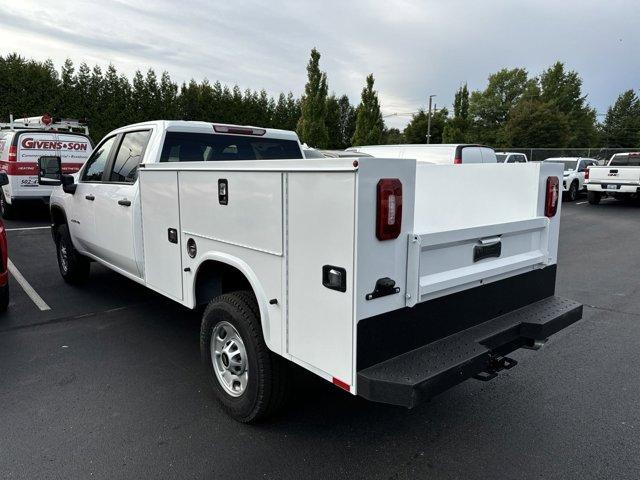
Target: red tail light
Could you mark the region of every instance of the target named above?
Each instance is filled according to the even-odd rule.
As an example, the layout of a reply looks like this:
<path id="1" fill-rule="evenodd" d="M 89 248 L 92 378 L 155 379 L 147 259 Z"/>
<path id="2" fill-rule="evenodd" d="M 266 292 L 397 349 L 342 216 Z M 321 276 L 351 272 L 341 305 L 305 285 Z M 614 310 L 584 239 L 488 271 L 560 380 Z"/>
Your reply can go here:
<path id="1" fill-rule="evenodd" d="M 552 218 L 556 214 L 558 205 L 559 197 L 559 181 L 558 177 L 548 177 L 546 185 L 545 212 L 545 217 Z"/>
<path id="2" fill-rule="evenodd" d="M 585 171 L 584 179 L 587 180 L 589 179 L 589 169 L 588 167 Z"/>
<path id="3" fill-rule="evenodd" d="M 399 179 L 395 178 L 388 178 L 379 180 L 377 187 L 377 201 L 376 224 L 376 235 L 379 240 L 386 240 L 398 238 L 401 230 L 402 216 L 402 185 Z"/>
<path id="4" fill-rule="evenodd" d="M 462 164 L 462 159 L 460 157 L 456 157 L 454 160 L 454 164 Z"/>
<path id="5" fill-rule="evenodd" d="M 8 160 L 9 161 L 17 161 L 17 147 L 16 145 L 12 145 L 9 147 Z"/>

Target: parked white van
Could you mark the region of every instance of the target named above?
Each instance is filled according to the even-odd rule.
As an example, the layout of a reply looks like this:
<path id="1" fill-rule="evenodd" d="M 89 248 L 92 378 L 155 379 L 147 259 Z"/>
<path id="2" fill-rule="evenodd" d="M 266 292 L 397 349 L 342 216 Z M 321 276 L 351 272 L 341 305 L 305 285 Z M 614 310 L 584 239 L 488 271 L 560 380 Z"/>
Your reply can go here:
<path id="1" fill-rule="evenodd" d="M 65 119 L 55 119 L 46 114 L 43 116 L 12 119 L 7 123 L 0 123 L 0 171 L 7 173 L 8 183 L 0 188 L 0 213 L 4 219 L 12 218 L 17 205 L 32 202 L 48 202 L 53 187 L 38 184 L 38 159 L 43 156 L 53 156 L 60 157 L 64 173 L 75 173 L 81 168 L 92 153 L 93 145 L 88 135 L 88 129 L 85 124 L 77 120 Z"/>
<path id="2" fill-rule="evenodd" d="M 385 158 L 402 158 L 415 159 L 419 161 L 437 164 L 460 164 L 483 163 L 497 163 L 495 151 L 491 148 L 486 146 L 475 144 L 399 144 L 397 145 L 389 145 L 357 146 L 346 149 L 346 151 L 365 153 L 374 157 Z"/>

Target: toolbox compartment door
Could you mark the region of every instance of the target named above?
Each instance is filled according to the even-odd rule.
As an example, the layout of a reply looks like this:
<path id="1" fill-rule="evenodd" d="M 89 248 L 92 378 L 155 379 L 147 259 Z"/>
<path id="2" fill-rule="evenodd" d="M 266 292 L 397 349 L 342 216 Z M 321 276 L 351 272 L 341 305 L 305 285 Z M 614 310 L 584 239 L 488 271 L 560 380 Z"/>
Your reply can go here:
<path id="1" fill-rule="evenodd" d="M 144 260 L 144 278 L 148 286 L 178 301 L 182 301 L 183 297 L 180 222 L 178 184 L 178 171 L 146 170 L 142 169 L 140 182 L 143 230 Z"/>

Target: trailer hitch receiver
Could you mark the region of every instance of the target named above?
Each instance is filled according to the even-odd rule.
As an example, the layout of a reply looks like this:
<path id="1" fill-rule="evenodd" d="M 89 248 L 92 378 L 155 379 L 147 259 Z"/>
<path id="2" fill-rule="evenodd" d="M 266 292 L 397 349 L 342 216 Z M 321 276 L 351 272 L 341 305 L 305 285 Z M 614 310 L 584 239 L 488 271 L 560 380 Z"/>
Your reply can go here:
<path id="1" fill-rule="evenodd" d="M 517 365 L 517 361 L 511 358 L 497 355 L 490 355 L 485 370 L 473 376 L 472 378 L 482 381 L 489 381 L 497 377 L 499 371 L 510 369 Z"/>

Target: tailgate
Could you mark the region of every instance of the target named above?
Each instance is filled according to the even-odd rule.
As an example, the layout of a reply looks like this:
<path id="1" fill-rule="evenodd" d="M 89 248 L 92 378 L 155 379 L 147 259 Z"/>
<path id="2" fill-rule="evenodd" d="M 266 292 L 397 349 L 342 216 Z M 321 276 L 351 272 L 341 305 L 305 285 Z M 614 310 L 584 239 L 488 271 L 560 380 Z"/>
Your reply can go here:
<path id="1" fill-rule="evenodd" d="M 561 165 L 529 163 L 525 164 L 465 165 L 418 165 L 416 173 L 416 190 L 413 233 L 408 237 L 407 270 L 407 306 L 519 274 L 555 263 L 557 252 L 559 210 L 551 220 L 543 215 L 547 176 L 563 177 Z"/>
<path id="2" fill-rule="evenodd" d="M 609 182 L 614 183 L 623 183 L 636 184 L 640 182 L 640 167 L 628 166 L 614 166 L 610 167 L 591 167 L 589 171 L 589 183 L 605 183 Z"/>

